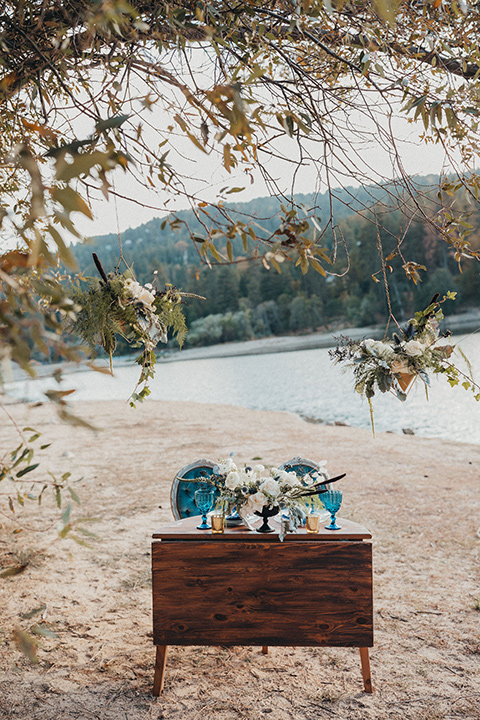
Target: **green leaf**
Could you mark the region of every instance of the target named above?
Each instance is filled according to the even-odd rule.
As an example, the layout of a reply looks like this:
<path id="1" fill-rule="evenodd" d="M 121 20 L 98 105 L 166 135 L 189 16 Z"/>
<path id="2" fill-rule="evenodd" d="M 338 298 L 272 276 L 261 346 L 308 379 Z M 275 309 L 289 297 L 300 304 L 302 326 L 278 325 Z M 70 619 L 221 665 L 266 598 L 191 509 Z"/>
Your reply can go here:
<path id="1" fill-rule="evenodd" d="M 30 628 L 30 630 L 33 634 L 48 638 L 57 639 L 58 635 L 47 627 L 40 625 L 35 625 Z"/>
<path id="2" fill-rule="evenodd" d="M 91 538 L 92 539 L 98 539 L 98 535 L 90 531 L 85 528 L 76 526 L 76 531 L 87 537 Z"/>
<path id="3" fill-rule="evenodd" d="M 71 511 L 71 506 L 69 503 L 62 515 L 61 520 L 64 526 L 67 526 L 69 522 Z"/>
<path id="4" fill-rule="evenodd" d="M 187 135 L 193 144 L 204 153 L 208 155 L 208 153 L 203 144 L 196 138 L 194 134 L 187 130 L 185 130 L 186 135 Z"/>
<path id="5" fill-rule="evenodd" d="M 100 165 L 102 168 L 107 169 L 107 165 L 115 161 L 110 152 L 96 151 L 91 152 L 84 152 L 74 156 L 73 160 L 67 163 L 64 159 L 58 160 L 56 168 L 56 177 L 58 181 L 68 182 L 75 178 L 85 175 L 89 175 L 92 168 L 96 165 Z"/>
<path id="6" fill-rule="evenodd" d="M 16 477 L 19 478 L 23 477 L 25 475 L 30 472 L 34 470 L 38 467 L 40 463 L 35 463 L 35 464 L 27 466 L 16 473 Z"/>
<path id="7" fill-rule="evenodd" d="M 218 262 L 222 262 L 222 257 L 213 243 L 208 243 L 208 250 L 211 254 Z"/>
<path id="8" fill-rule="evenodd" d="M 310 258 L 310 264 L 313 269 L 324 277 L 326 277 L 326 272 L 322 265 L 314 258 Z"/>
<path id="9" fill-rule="evenodd" d="M 52 225 L 48 225 L 47 229 L 57 246 L 60 257 L 63 262 L 71 269 L 75 270 L 77 267 L 77 265 L 75 257 L 71 250 L 67 247 L 62 237 L 58 231 Z"/>
<path id="10" fill-rule="evenodd" d="M 187 125 L 183 118 L 178 114 L 177 113 L 174 117 L 175 120 L 180 127 L 184 132 L 187 132 Z"/>
<path id="11" fill-rule="evenodd" d="M 75 502 L 79 505 L 81 504 L 80 500 L 78 496 L 74 490 L 70 487 L 67 487 L 67 490 L 74 501 Z"/>
<path id="12" fill-rule="evenodd" d="M 49 390 L 44 393 L 48 398 L 50 400 L 54 402 L 61 403 L 65 397 L 70 395 L 75 392 L 74 388 L 66 391 Z"/>
<path id="13" fill-rule="evenodd" d="M 42 605 L 27 612 L 20 615 L 21 618 L 25 620 L 29 620 L 30 619 L 40 612 L 46 611 L 45 610 L 47 605 L 43 604 Z"/>
<path id="14" fill-rule="evenodd" d="M 68 411 L 64 408 L 61 408 L 58 412 L 60 418 L 64 421 L 68 423 L 73 426 L 83 427 L 92 430 L 98 431 L 100 429 L 87 421 L 80 417 Z"/>
<path id="15" fill-rule="evenodd" d="M 125 114 L 121 114 L 119 115 L 115 115 L 111 117 L 104 120 L 100 120 L 96 122 L 95 129 L 98 134 L 99 133 L 109 129 L 117 128 L 121 126 L 131 115 Z"/>

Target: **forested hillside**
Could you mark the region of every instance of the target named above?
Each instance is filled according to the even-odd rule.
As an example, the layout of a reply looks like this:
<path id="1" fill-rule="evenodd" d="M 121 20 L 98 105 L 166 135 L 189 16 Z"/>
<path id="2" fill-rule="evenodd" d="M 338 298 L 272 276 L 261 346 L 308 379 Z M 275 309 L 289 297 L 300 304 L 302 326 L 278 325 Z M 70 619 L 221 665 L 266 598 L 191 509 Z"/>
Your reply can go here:
<path id="1" fill-rule="evenodd" d="M 372 221 L 374 215 L 380 219 L 380 234 L 393 313 L 400 322 L 427 304 L 434 292 L 458 291 L 455 310 L 478 305 L 480 301 L 479 264 L 471 259 L 462 263 L 461 267 L 448 247 L 418 213 L 411 221 L 411 213 L 388 210 L 379 191 L 349 189 L 339 192 L 333 208 L 329 208 L 327 196 L 315 196 L 315 204 L 320 207 L 318 228 L 332 210 L 336 225 L 327 226 L 322 242 L 333 261 L 326 278 L 310 269 L 305 275 L 293 263 L 282 262 L 280 273 L 272 267 L 268 269 L 259 261 L 246 261 L 244 245 L 240 235 L 232 239 L 234 263 L 208 267 L 201 259 L 198 249 L 187 237 L 186 224 L 192 229 L 200 225 L 191 211 L 178 212 L 176 221 L 157 219 L 122 232 L 121 244 L 125 261 L 132 266 L 140 283 L 155 282 L 160 287 L 169 282 L 183 291 L 205 296 L 204 300 L 190 299 L 184 309 L 190 331 L 186 342 L 189 346 L 247 339 L 269 335 L 305 332 L 346 324 L 358 326 L 384 322 L 388 316 L 382 270 L 378 250 L 377 227 Z M 106 271 L 112 271 L 119 263 L 120 251 L 118 234 L 94 238 L 91 244 L 76 246 L 75 252 L 81 271 L 87 275 L 95 275 L 91 254 L 96 251 Z M 258 234 L 268 236 L 279 227 L 280 202 L 272 198 L 261 198 L 234 206 L 238 220 L 248 214 L 257 217 Z M 480 247 L 480 213 L 476 212 L 467 220 L 472 226 L 470 240 L 475 248 Z M 313 202 L 313 195 L 296 196 L 296 203 L 308 209 Z M 373 210 L 351 214 L 352 196 L 357 199 L 359 211 L 369 202 Z M 418 273 L 421 279 L 416 284 L 408 278 L 405 269 Z M 409 262 L 424 266 L 426 270 L 407 265 Z M 464 197 L 456 203 L 463 202 L 468 212 L 468 200 Z M 404 235 L 399 250 L 396 238 Z M 424 202 L 435 203 L 435 197 L 428 197 Z M 295 221 L 301 220 L 301 210 Z M 425 188 L 430 179 L 424 178 Z"/>

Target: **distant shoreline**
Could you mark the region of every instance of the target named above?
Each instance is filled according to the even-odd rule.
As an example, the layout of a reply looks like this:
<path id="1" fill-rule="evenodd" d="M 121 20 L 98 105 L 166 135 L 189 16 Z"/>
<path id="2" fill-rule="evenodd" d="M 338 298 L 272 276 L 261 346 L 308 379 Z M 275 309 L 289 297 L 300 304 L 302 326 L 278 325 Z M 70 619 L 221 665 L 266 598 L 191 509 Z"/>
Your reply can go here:
<path id="1" fill-rule="evenodd" d="M 310 349 L 329 348 L 336 346 L 336 338 L 340 335 L 346 335 L 352 339 L 359 340 L 365 337 L 381 339 L 385 330 L 384 326 L 370 326 L 359 328 L 340 328 L 327 332 L 320 332 L 291 336 L 276 336 L 261 338 L 240 342 L 225 343 L 173 351 L 167 350 L 158 357 L 158 362 L 171 362 L 262 354 L 297 351 Z M 456 334 L 471 333 L 480 330 L 480 311 L 471 310 L 464 313 L 449 316 L 443 321 L 444 329 L 450 330 Z"/>
<path id="2" fill-rule="evenodd" d="M 381 339 L 385 329 L 382 325 L 368 327 L 340 328 L 327 332 L 318 332 L 300 335 L 264 337 L 241 342 L 233 342 L 180 350 L 161 350 L 156 361 L 160 363 L 244 356 L 297 351 L 313 349 L 327 349 L 335 346 L 337 336 L 344 335 L 359 340 L 365 337 Z M 443 321 L 444 329 L 449 329 L 455 334 L 473 333 L 480 330 L 480 311 L 471 310 L 461 314 L 449 316 Z M 40 364 L 35 366 L 38 378 L 47 376 L 59 368 L 66 374 L 92 371 L 83 363 L 62 362 L 64 363 Z M 13 377 L 5 381 L 5 389 L 8 396 L 8 384 L 28 378 L 19 367 L 12 367 Z M 114 358 L 114 367 L 123 367 L 134 363 L 134 354 Z M 103 362 L 99 358 L 98 365 Z"/>

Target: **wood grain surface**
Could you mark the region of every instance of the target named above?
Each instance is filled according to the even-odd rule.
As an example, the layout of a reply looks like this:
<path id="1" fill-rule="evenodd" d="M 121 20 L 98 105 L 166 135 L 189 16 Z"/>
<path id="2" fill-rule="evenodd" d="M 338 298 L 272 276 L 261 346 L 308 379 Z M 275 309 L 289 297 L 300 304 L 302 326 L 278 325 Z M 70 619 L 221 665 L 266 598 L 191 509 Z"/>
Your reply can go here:
<path id="1" fill-rule="evenodd" d="M 346 541 L 282 543 L 256 542 L 193 542 L 176 540 L 153 542 L 152 550 L 154 644 L 159 645 L 307 645 L 349 646 L 368 647 L 373 646 L 372 593 L 372 549 L 370 543 Z"/>
<path id="2" fill-rule="evenodd" d="M 200 516 L 194 516 L 167 524 L 153 534 L 153 539 L 177 539 L 197 541 L 203 539 L 214 542 L 223 542 L 229 540 L 242 540 L 251 541 L 256 534 L 243 525 L 236 527 L 226 527 L 224 534 L 212 534 L 211 530 L 198 530 L 197 527 L 201 522 Z M 302 527 L 297 529 L 296 533 L 289 533 L 284 537 L 284 542 L 323 540 L 328 541 L 372 539 L 371 533 L 364 527 L 350 520 L 342 518 L 337 518 L 337 523 L 342 527 L 338 530 L 328 530 L 324 527 L 328 521 L 321 523 L 319 533 L 312 536 Z M 269 522 L 276 532 L 261 535 L 261 542 L 277 543 L 280 527 L 276 516 Z M 262 523 L 262 519 L 256 519 L 254 523 L 258 528 Z"/>

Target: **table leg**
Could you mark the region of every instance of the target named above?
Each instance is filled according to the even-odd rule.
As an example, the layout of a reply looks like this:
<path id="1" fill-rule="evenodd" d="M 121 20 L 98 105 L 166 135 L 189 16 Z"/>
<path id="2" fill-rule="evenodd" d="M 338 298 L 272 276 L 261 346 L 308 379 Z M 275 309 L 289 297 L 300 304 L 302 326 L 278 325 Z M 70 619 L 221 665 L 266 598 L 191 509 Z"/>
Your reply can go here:
<path id="1" fill-rule="evenodd" d="M 155 664 L 153 695 L 159 696 L 163 690 L 165 667 L 166 663 L 167 651 L 167 646 L 156 646 L 156 657 Z"/>
<path id="2" fill-rule="evenodd" d="M 262 653 L 264 654 L 268 654 L 268 646 L 262 646 Z"/>
<path id="3" fill-rule="evenodd" d="M 366 693 L 373 693 L 373 689 L 371 677 L 369 655 L 369 650 L 367 646 L 363 648 L 359 648 L 364 689 Z"/>

